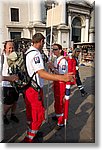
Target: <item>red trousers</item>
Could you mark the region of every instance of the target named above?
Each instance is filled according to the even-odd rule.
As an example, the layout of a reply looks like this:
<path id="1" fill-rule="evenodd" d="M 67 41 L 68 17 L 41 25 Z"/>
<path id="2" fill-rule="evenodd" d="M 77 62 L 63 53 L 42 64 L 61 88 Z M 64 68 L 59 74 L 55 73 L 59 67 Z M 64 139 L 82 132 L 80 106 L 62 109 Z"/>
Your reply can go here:
<path id="1" fill-rule="evenodd" d="M 37 133 L 45 118 L 45 110 L 43 104 L 43 92 L 41 89 L 40 94 L 41 100 L 39 100 L 39 96 L 37 91 L 36 91 L 31 87 L 29 87 L 25 92 L 25 97 L 26 111 L 27 123 L 28 127 L 27 130 L 27 134 L 25 138 L 26 142 L 32 142 L 33 139 Z"/>
<path id="2" fill-rule="evenodd" d="M 56 115 L 58 118 L 58 125 L 63 125 L 64 123 L 64 103 L 65 91 L 66 83 L 64 82 L 59 81 L 55 81 L 54 84 L 54 95 L 55 101 L 54 106 Z"/>

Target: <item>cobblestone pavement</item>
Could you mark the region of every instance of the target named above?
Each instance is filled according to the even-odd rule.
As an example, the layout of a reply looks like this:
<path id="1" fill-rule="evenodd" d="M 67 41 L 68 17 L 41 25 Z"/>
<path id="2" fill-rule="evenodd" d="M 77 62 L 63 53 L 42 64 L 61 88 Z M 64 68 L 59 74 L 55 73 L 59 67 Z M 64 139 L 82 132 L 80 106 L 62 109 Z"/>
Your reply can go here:
<path id="1" fill-rule="evenodd" d="M 57 131 L 53 128 L 56 126 L 56 121 L 53 121 L 51 117 L 54 113 L 54 109 L 53 107 L 54 101 L 52 87 L 52 82 L 49 82 L 49 95 L 47 94 L 48 88 L 48 81 L 45 82 L 44 91 L 44 95 L 45 99 L 44 104 L 45 108 L 47 108 L 45 114 L 46 120 L 43 124 L 40 130 L 41 131 L 43 132 L 43 137 L 39 137 L 37 140 L 37 143 L 86 143 L 94 143 L 95 141 L 95 105 L 94 107 L 95 101 L 95 83 L 94 68 L 92 67 L 81 66 L 80 69 L 80 73 L 83 84 L 85 89 L 88 93 L 85 97 L 81 97 L 80 92 L 77 87 L 76 85 L 72 86 L 69 112 L 69 117 L 68 119 L 66 128 L 64 127 L 61 129 Z M 9 125 L 4 125 L 3 129 L 4 137 L 2 143 L 18 143 L 24 138 L 26 129 L 26 111 L 24 101 L 22 96 L 20 95 L 18 102 L 17 111 L 17 117 L 18 117 L 20 121 L 18 124 L 11 121 Z M 8 118 L 10 117 L 8 114 Z"/>

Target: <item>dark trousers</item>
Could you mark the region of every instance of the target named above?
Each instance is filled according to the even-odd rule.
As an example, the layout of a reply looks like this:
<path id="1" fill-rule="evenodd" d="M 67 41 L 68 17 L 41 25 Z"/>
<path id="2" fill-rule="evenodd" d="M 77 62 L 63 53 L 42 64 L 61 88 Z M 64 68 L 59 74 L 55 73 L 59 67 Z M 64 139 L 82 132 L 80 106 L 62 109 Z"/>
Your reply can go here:
<path id="1" fill-rule="evenodd" d="M 79 75 L 79 71 L 77 69 L 76 74 L 76 83 L 81 93 L 84 94 L 85 93 L 84 88 L 82 85 L 82 83 Z"/>

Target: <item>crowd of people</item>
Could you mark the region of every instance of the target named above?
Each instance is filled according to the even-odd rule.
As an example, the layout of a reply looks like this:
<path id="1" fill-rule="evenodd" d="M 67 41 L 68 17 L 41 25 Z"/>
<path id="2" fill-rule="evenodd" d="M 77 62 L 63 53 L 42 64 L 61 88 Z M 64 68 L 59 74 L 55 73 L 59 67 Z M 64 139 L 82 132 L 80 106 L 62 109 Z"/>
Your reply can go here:
<path id="1" fill-rule="evenodd" d="M 44 56 L 43 48 L 45 40 L 45 37 L 40 33 L 36 33 L 32 38 L 32 43 L 31 47 L 24 53 L 29 53 L 26 57 L 26 64 L 28 75 L 31 77 L 35 71 L 35 74 L 32 79 L 32 81 L 28 88 L 24 90 L 24 98 L 26 109 L 27 130 L 26 135 L 23 141 L 21 142 L 28 143 L 32 143 L 37 135 L 38 132 L 42 124 L 42 123 L 45 119 L 45 109 L 43 104 L 44 100 L 43 94 L 44 80 L 50 80 L 54 82 L 54 101 L 55 117 L 54 115 L 52 119 L 57 120 L 56 130 L 60 129 L 60 128 L 64 127 L 65 110 L 65 99 L 69 99 L 70 92 L 70 88 L 68 89 L 67 90 L 68 85 L 77 84 L 82 96 L 84 96 L 88 93 L 84 90 L 84 88 L 80 79 L 79 70 L 78 56 L 80 52 L 80 49 L 76 48 L 75 50 L 69 49 L 65 56 L 61 45 L 56 43 L 52 46 L 52 50 L 55 57 L 54 61 L 53 62 L 49 62 L 47 56 L 45 62 L 44 61 L 45 57 Z M 11 41 L 6 41 L 4 45 L 4 49 L 1 57 L 2 63 L 2 84 L 3 94 L 2 98 L 3 108 L 3 118 L 4 124 L 9 124 L 9 121 L 7 117 L 7 113 L 11 110 L 11 115 L 10 119 L 16 122 L 17 123 L 19 123 L 19 119 L 17 117 L 15 113 L 16 111 L 17 102 L 19 95 L 19 94 L 14 87 L 12 83 L 20 79 L 17 75 L 10 75 L 8 71 L 8 67 L 7 59 L 8 55 L 14 51 L 14 43 Z M 40 91 L 35 90 L 33 83 L 36 80 L 40 88 Z M 47 63 L 49 70 L 50 68 L 50 73 L 46 71 L 44 62 L 45 63 Z M 70 64 L 68 63 L 71 62 Z"/>

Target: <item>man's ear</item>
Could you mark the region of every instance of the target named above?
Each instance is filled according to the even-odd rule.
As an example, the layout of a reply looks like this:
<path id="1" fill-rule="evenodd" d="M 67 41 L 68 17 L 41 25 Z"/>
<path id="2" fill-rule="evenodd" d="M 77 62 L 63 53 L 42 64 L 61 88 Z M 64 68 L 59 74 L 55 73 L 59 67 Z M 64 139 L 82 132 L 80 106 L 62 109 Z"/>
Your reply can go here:
<path id="1" fill-rule="evenodd" d="M 41 41 L 41 43 L 45 43 L 43 38 Z"/>

